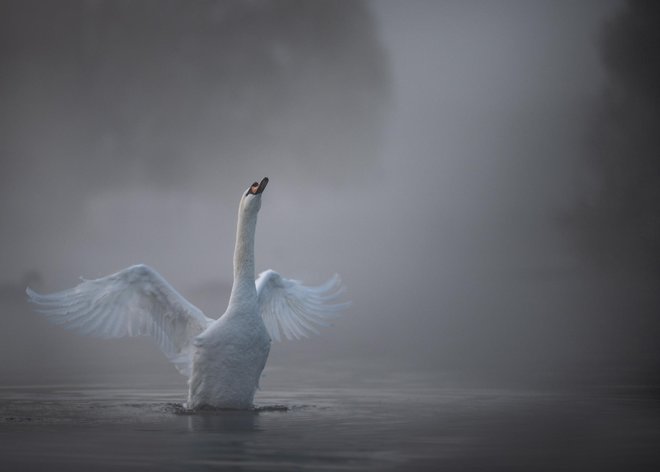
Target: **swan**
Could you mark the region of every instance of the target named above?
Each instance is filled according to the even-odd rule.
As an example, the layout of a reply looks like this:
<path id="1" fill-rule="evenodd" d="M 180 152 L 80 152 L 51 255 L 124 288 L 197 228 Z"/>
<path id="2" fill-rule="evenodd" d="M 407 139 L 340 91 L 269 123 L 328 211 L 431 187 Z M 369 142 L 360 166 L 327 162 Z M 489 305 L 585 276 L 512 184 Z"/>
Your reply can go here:
<path id="1" fill-rule="evenodd" d="M 271 348 L 271 340 L 296 339 L 318 332 L 317 327 L 327 325 L 327 321 L 347 306 L 348 302 L 338 301 L 345 288 L 336 274 L 323 285 L 312 287 L 303 285 L 300 281 L 285 278 L 273 270 L 266 270 L 255 279 L 254 241 L 257 219 L 263 193 L 269 181 L 267 177 L 249 186 L 240 199 L 233 265 L 233 284 L 226 312 L 217 319 L 210 318 L 183 297 L 159 274 L 147 265 L 139 264 L 95 280 L 82 279 L 80 284 L 70 289 L 50 294 L 40 294 L 27 287 L 26 292 L 36 311 L 46 316 L 50 321 L 83 334 L 106 338 L 150 335 L 163 353 L 179 372 L 188 378 L 188 395 L 185 407 L 190 409 L 213 408 L 250 409 Z"/>

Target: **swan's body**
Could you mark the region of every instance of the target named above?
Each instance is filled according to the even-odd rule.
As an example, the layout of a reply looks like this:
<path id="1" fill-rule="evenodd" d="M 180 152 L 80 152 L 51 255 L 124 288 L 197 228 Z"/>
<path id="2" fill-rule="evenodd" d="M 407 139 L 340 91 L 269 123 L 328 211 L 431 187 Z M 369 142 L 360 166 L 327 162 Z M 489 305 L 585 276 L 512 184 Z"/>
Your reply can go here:
<path id="1" fill-rule="evenodd" d="M 229 304 L 224 314 L 217 321 L 207 317 L 172 288 L 157 272 L 145 265 L 136 265 L 109 276 L 94 280 L 85 280 L 75 288 L 48 295 L 40 295 L 27 288 L 29 300 L 54 322 L 82 333 L 106 338 L 143 335 L 151 335 L 166 356 L 181 373 L 189 377 L 188 409 L 207 407 L 245 409 L 251 408 L 261 374 L 269 354 L 271 338 L 280 340 L 280 332 L 289 339 L 301 337 L 316 331 L 315 325 L 324 325 L 326 319 L 344 307 L 346 303 L 334 303 L 343 289 L 337 275 L 320 287 L 305 287 L 299 281 L 285 279 L 272 270 L 264 271 L 255 282 L 254 243 L 257 215 L 261 205 L 261 195 L 269 180 L 264 178 L 261 183 L 254 183 L 240 200 L 234 264 L 234 279 Z"/>

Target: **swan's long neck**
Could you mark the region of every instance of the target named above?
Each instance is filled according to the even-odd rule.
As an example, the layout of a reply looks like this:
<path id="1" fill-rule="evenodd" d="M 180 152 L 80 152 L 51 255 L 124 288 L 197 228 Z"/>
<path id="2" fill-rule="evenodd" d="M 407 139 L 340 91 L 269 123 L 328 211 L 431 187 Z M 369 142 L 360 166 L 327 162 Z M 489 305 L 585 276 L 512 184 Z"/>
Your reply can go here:
<path id="1" fill-rule="evenodd" d="M 234 258 L 234 279 L 229 304 L 233 306 L 256 304 L 257 298 L 255 278 L 254 243 L 257 218 L 257 212 L 252 212 L 247 214 L 240 210 L 239 213 Z"/>

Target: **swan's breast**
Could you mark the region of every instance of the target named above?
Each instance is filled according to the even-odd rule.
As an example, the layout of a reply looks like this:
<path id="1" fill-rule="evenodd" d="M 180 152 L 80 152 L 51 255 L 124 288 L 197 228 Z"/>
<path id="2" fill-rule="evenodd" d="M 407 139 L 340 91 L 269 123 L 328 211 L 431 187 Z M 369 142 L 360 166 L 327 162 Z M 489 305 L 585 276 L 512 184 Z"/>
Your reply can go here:
<path id="1" fill-rule="evenodd" d="M 189 385 L 189 405 L 193 408 L 203 405 L 236 408 L 248 408 L 251 404 L 270 350 L 270 339 L 261 320 L 242 316 L 228 316 L 224 315 L 196 339 L 192 373 Z"/>

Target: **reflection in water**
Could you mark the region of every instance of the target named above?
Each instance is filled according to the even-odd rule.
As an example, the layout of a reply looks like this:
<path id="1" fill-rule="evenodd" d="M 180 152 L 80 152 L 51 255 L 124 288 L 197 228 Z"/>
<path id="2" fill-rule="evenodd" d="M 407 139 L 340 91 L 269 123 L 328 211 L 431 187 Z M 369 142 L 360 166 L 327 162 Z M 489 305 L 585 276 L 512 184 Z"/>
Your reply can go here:
<path id="1" fill-rule="evenodd" d="M 195 433 L 195 440 L 186 442 L 187 450 L 185 454 L 191 464 L 220 466 L 225 467 L 241 465 L 253 460 L 256 456 L 254 449 L 255 440 L 254 435 L 259 433 L 259 414 L 254 411 L 206 411 L 185 416 L 190 433 Z"/>
<path id="2" fill-rule="evenodd" d="M 257 431 L 259 423 L 259 413 L 255 411 L 216 410 L 218 411 L 203 411 L 187 415 L 188 427 L 191 432 L 212 432 L 222 434 L 237 434 Z"/>

